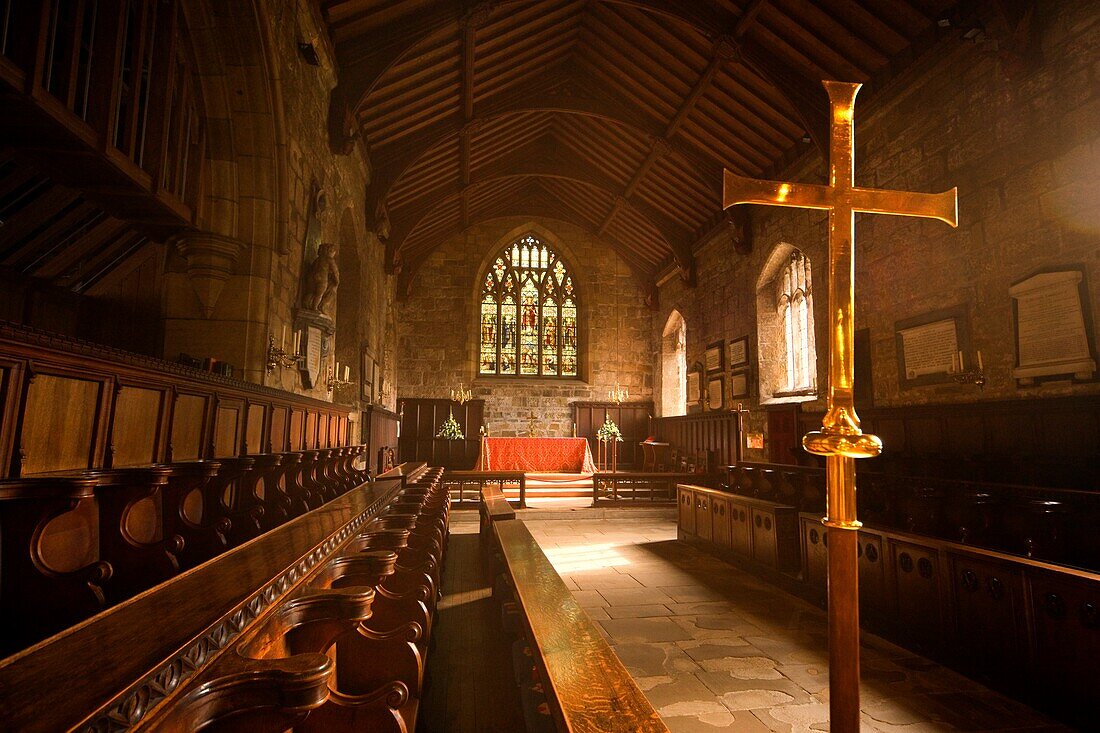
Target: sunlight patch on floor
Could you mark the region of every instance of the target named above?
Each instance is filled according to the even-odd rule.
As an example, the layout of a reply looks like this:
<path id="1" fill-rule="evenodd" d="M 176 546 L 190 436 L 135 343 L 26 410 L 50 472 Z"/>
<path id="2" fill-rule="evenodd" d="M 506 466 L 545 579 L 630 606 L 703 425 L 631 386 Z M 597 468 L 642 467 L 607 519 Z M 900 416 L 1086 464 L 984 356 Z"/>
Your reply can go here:
<path id="1" fill-rule="evenodd" d="M 615 544 L 592 544 L 568 547 L 546 548 L 544 552 L 557 572 L 563 574 L 582 572 L 629 565 L 631 561 L 617 551 Z"/>

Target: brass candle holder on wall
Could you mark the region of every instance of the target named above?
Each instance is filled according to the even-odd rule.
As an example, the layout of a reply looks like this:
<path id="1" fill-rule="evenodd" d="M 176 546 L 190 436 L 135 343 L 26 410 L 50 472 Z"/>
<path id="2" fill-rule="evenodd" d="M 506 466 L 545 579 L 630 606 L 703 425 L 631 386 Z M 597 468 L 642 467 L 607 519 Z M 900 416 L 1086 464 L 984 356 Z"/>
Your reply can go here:
<path id="1" fill-rule="evenodd" d="M 266 369 L 269 373 L 277 368 L 288 369 L 296 367 L 302 360 L 303 357 L 296 352 L 290 353 L 280 346 L 276 346 L 273 332 L 269 334 L 269 343 L 266 358 Z M 283 346 L 285 346 L 285 326 L 284 331 Z M 298 335 L 296 332 L 295 337 L 295 341 L 297 344 Z"/>

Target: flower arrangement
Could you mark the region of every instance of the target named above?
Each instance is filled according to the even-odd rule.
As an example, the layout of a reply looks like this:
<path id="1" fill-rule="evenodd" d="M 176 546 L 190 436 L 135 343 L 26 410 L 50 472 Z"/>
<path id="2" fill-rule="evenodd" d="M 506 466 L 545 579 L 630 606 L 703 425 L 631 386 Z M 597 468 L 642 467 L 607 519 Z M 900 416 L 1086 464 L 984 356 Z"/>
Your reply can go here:
<path id="1" fill-rule="evenodd" d="M 453 415 L 453 410 L 449 412 L 449 417 L 442 425 L 435 437 L 451 440 L 464 440 L 464 435 L 459 424 Z"/>
<path id="2" fill-rule="evenodd" d="M 612 421 L 609 415 L 605 415 L 605 422 L 597 431 L 596 435 L 599 440 L 605 442 L 615 441 L 618 442 L 624 442 L 621 433 L 614 421 Z"/>

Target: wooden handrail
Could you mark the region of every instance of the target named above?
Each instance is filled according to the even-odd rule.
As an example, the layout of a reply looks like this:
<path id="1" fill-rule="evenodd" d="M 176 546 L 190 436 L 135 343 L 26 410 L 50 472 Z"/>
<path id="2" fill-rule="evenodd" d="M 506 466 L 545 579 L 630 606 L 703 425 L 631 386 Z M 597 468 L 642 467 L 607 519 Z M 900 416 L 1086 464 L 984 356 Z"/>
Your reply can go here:
<path id="1" fill-rule="evenodd" d="M 619 659 L 574 598 L 522 521 L 496 523 L 494 528 L 530 639 L 537 649 L 535 656 L 548 683 L 547 699 L 559 730 L 575 733 L 667 733 L 667 727 Z"/>

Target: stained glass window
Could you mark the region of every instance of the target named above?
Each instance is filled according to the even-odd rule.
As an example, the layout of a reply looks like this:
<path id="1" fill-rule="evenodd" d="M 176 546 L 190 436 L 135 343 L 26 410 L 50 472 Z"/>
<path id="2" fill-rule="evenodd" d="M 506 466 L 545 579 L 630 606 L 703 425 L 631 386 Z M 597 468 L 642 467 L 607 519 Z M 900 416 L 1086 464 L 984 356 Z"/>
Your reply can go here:
<path id="1" fill-rule="evenodd" d="M 484 375 L 554 376 L 574 377 L 578 375 L 577 320 L 577 299 L 571 275 L 554 250 L 533 235 L 527 234 L 509 245 L 495 261 L 483 281 L 480 304 L 481 324 L 479 372 Z"/>

